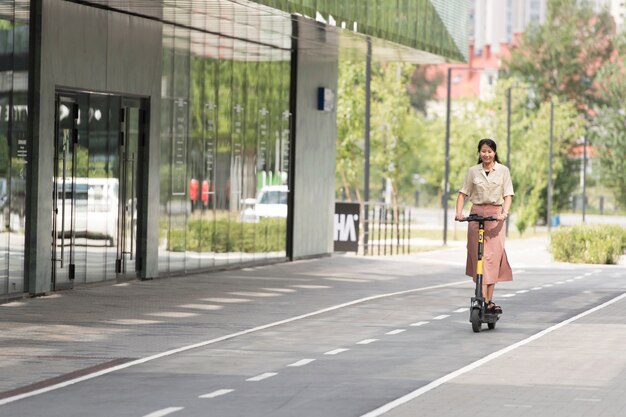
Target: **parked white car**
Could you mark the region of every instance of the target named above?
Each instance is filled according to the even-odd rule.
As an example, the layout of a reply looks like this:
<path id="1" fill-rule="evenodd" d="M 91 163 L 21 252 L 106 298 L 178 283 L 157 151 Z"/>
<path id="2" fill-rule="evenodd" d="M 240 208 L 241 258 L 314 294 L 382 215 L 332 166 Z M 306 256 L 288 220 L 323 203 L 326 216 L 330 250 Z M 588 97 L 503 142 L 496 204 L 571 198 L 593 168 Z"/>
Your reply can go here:
<path id="1" fill-rule="evenodd" d="M 287 218 L 288 198 L 288 187 L 285 185 L 276 185 L 272 186 L 266 186 L 259 190 L 255 199 L 248 199 L 243 203 L 248 206 L 243 211 L 241 217 L 243 222 L 257 222 L 262 218 Z"/>

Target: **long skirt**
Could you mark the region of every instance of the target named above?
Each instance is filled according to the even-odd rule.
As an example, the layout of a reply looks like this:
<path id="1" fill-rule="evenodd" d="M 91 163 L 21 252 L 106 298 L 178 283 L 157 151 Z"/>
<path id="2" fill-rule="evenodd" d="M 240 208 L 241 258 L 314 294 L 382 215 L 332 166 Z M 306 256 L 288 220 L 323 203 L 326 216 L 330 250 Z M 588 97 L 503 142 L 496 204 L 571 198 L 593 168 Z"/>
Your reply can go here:
<path id="1" fill-rule="evenodd" d="M 512 270 L 508 261 L 505 249 L 505 221 L 490 221 L 484 223 L 485 227 L 483 253 L 483 284 L 494 284 L 501 281 L 512 281 Z M 468 222 L 466 274 L 476 280 L 476 270 L 478 254 L 478 233 L 479 227 L 478 222 Z M 497 216 L 502 210 L 501 206 L 491 205 L 473 205 L 471 209 L 471 214 L 476 214 L 482 216 Z"/>

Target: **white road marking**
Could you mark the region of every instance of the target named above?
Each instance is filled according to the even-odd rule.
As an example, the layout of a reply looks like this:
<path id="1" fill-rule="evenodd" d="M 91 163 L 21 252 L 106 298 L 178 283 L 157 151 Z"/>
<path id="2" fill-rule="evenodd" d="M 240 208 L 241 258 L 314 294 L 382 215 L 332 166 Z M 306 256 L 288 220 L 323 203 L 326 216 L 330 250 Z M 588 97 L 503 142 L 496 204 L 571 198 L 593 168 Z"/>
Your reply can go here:
<path id="1" fill-rule="evenodd" d="M 351 349 L 345 348 L 338 348 L 324 353 L 324 355 L 336 355 L 350 350 Z"/>
<path id="2" fill-rule="evenodd" d="M 554 284 L 558 285 L 561 285 L 565 283 L 564 281 L 559 281 Z"/>
<path id="3" fill-rule="evenodd" d="M 467 312 L 469 309 L 465 307 L 464 308 L 460 308 L 456 310 L 454 310 L 454 313 L 460 313 Z"/>
<path id="4" fill-rule="evenodd" d="M 432 320 L 441 320 L 446 318 L 450 316 L 451 315 L 440 315 L 432 318 L 434 319 Z"/>
<path id="5" fill-rule="evenodd" d="M 184 318 L 196 316 L 198 315 L 197 313 L 177 312 L 157 312 L 153 313 L 147 313 L 144 315 L 160 317 L 177 318 Z"/>
<path id="6" fill-rule="evenodd" d="M 515 292 L 518 294 L 521 294 L 529 292 L 529 290 L 520 290 Z"/>
<path id="7" fill-rule="evenodd" d="M 249 292 L 244 291 L 240 292 L 229 292 L 229 294 L 240 296 L 249 297 L 271 297 L 280 296 L 281 294 L 273 292 L 272 293 L 264 292 Z"/>
<path id="8" fill-rule="evenodd" d="M 207 298 L 203 299 L 200 299 L 200 301 L 204 301 L 216 303 L 241 303 L 248 302 L 252 301 L 250 299 L 234 298 Z"/>
<path id="9" fill-rule="evenodd" d="M 577 280 L 585 278 L 585 276 L 577 276 L 572 279 Z"/>
<path id="10" fill-rule="evenodd" d="M 567 279 L 566 282 L 572 282 L 575 280 L 573 279 Z"/>
<path id="11" fill-rule="evenodd" d="M 553 286 L 553 284 L 545 284 L 544 287 L 548 288 Z"/>
<path id="12" fill-rule="evenodd" d="M 369 344 L 375 342 L 379 340 L 380 339 L 365 339 L 356 343 L 356 344 L 363 345 Z"/>
<path id="13" fill-rule="evenodd" d="M 372 411 L 362 415 L 361 417 L 375 417 L 380 416 L 397 407 L 410 401 L 450 381 L 459 376 L 467 373 L 518 348 L 536 340 L 571 323 L 617 302 L 626 297 L 626 292 L 604 303 L 554 325 L 539 332 L 529 337 L 490 354 L 470 364 L 433 381 Z"/>
<path id="14" fill-rule="evenodd" d="M 406 331 L 406 329 L 397 329 L 390 331 L 384 334 L 389 335 L 394 335 L 399 334 Z"/>
<path id="15" fill-rule="evenodd" d="M 146 415 L 143 417 L 162 417 L 184 409 L 184 407 L 169 407 L 167 408 L 161 409 Z"/>
<path id="16" fill-rule="evenodd" d="M 505 294 L 500 297 L 504 298 L 509 298 L 514 297 L 517 295 L 514 293 L 508 293 L 510 294 Z"/>
<path id="17" fill-rule="evenodd" d="M 202 395 L 201 395 L 197 398 L 210 399 L 215 398 L 219 396 L 225 395 L 235 391 L 234 389 L 221 389 L 213 392 Z"/>
<path id="18" fill-rule="evenodd" d="M 589 276 L 593 274 L 593 272 L 588 272 L 583 275 L 585 276 Z"/>
<path id="19" fill-rule="evenodd" d="M 131 319 L 118 319 L 116 320 L 109 320 L 105 322 L 107 323 L 121 325 L 134 325 L 153 324 L 162 323 L 162 321 L 153 320 Z"/>
<path id="20" fill-rule="evenodd" d="M 264 373 L 251 378 L 246 379 L 246 381 L 255 382 L 261 381 L 272 377 L 278 375 L 278 373 L 272 372 L 266 372 L 268 373 Z"/>
<path id="21" fill-rule="evenodd" d="M 266 291 L 271 291 L 283 293 L 291 293 L 296 292 L 296 290 L 287 288 L 261 288 Z"/>
<path id="22" fill-rule="evenodd" d="M 531 288 L 531 290 L 535 291 L 538 290 L 540 290 L 544 287 L 538 286 L 536 287 Z"/>
<path id="23" fill-rule="evenodd" d="M 15 301 L 16 302 L 12 302 L 4 304 L 0 304 L 1 307 L 17 307 L 26 305 L 26 303 L 25 302 L 21 302 Z"/>
<path id="24" fill-rule="evenodd" d="M 192 309 L 205 310 L 218 310 L 223 308 L 224 307 L 219 305 L 203 304 L 184 304 L 186 305 L 181 305 L 177 307 Z"/>
<path id="25" fill-rule="evenodd" d="M 425 325 L 429 323 L 428 321 L 418 321 L 420 322 L 416 322 L 409 325 L 411 326 L 415 326 L 414 327 Z"/>
<path id="26" fill-rule="evenodd" d="M 311 317 L 321 315 L 329 312 L 379 299 L 418 292 L 455 286 L 467 283 L 467 279 L 455 282 L 375 295 L 354 300 L 285 319 L 262 325 L 208 340 L 166 351 L 115 366 L 32 391 L 0 399 L 0 405 L 11 403 L 26 398 L 32 397 L 66 387 L 124 369 L 174 355 L 194 349 L 200 348 L 234 338 L 286 324 Z"/>
<path id="27" fill-rule="evenodd" d="M 522 404 L 504 404 L 504 407 L 513 408 L 532 408 L 532 405 Z"/>
<path id="28" fill-rule="evenodd" d="M 122 283 L 114 284 L 111 286 L 118 287 L 123 287 L 130 286 L 130 283 L 125 282 L 127 283 Z"/>
<path id="29" fill-rule="evenodd" d="M 342 282 L 362 283 L 370 282 L 368 281 L 370 280 L 351 278 L 325 278 L 326 280 Z"/>
<path id="30" fill-rule="evenodd" d="M 292 287 L 306 289 L 324 289 L 331 288 L 333 287 L 321 285 L 292 285 Z"/>
<path id="31" fill-rule="evenodd" d="M 593 398 L 574 398 L 574 401 L 578 401 L 595 402 L 601 402 L 601 399 Z"/>
<path id="32" fill-rule="evenodd" d="M 289 367 L 298 367 L 306 365 L 316 360 L 314 359 L 303 359 L 301 360 L 291 364 L 287 365 Z"/>

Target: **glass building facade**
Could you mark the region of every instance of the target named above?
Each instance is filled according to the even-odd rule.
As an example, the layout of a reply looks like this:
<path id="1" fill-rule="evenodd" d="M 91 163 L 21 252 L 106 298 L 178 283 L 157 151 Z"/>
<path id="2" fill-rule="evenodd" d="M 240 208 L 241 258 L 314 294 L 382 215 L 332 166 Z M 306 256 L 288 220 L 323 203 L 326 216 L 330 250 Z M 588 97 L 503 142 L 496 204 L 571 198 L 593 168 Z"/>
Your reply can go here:
<path id="1" fill-rule="evenodd" d="M 130 2 L 123 0 L 65 1 L 0 0 L 0 301 L 72 287 L 77 284 L 184 274 L 190 272 L 272 262 L 327 253 L 331 246 L 333 191 L 334 171 L 334 114 L 320 112 L 315 103 L 318 87 L 336 85 L 338 33 L 345 29 L 349 45 L 360 54 L 367 36 L 382 40 L 375 49 L 396 57 L 463 59 L 463 46 L 457 42 L 463 26 L 454 33 L 463 0 L 448 2 L 421 0 L 394 2 L 372 0 L 349 8 L 344 1 L 272 0 L 186 0 Z M 307 187 L 305 201 L 295 205 L 294 176 Z M 298 221 L 308 223 L 307 228 L 297 228 Z"/>
<path id="2" fill-rule="evenodd" d="M 282 19 L 262 35 L 260 21 L 251 16 L 256 21 L 219 19 L 220 31 L 226 33 L 243 32 L 245 37 L 257 40 L 263 36 L 265 42 L 236 39 L 166 24 L 163 31 L 163 67 L 161 127 L 161 204 L 159 234 L 159 270 L 166 273 L 210 268 L 223 265 L 260 261 L 270 258 L 286 258 L 287 202 L 290 156 L 290 45 L 280 45 L 292 35 L 290 21 Z"/>
<path id="3" fill-rule="evenodd" d="M 2 1 L 0 5 L 0 294 L 17 293 L 24 291 L 24 252 L 26 173 L 27 151 L 28 87 L 29 43 L 29 1 Z"/>

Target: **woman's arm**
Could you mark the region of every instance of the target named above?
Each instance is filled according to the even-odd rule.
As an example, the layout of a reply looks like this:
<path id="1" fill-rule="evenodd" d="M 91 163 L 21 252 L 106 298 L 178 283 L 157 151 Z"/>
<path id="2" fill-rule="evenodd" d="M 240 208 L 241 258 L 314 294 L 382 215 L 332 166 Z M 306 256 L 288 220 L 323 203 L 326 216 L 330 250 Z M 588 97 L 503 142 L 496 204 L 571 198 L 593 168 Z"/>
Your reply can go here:
<path id="1" fill-rule="evenodd" d="M 512 201 L 512 197 L 513 196 L 509 195 L 504 197 L 504 202 L 502 207 L 502 211 L 497 217 L 500 221 L 504 220 L 508 217 L 510 206 L 511 208 Z"/>
<path id="2" fill-rule="evenodd" d="M 460 220 L 464 218 L 463 214 L 462 212 L 466 195 L 460 192 L 459 193 L 457 198 L 456 207 L 456 213 L 455 218 L 456 220 Z"/>

